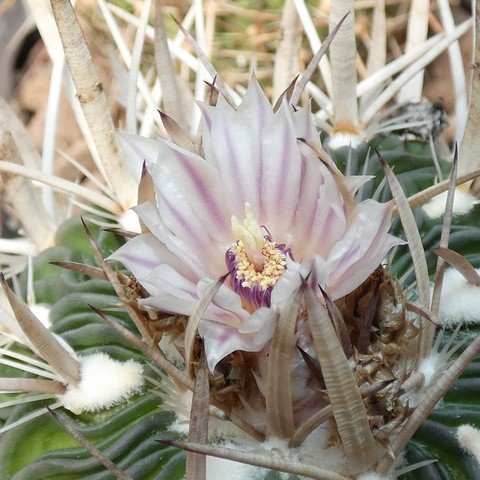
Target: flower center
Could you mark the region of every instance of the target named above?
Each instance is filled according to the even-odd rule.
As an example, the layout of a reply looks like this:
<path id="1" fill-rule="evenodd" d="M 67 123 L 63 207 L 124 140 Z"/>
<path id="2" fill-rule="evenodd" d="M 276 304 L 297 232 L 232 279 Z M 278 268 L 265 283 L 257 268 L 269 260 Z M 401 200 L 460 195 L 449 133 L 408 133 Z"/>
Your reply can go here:
<path id="1" fill-rule="evenodd" d="M 245 288 L 248 287 L 258 287 L 263 291 L 274 285 L 282 274 L 286 267 L 286 257 L 285 253 L 278 249 L 275 243 L 267 240 L 262 247 L 261 254 L 264 260 L 261 269 L 258 269 L 257 264 L 250 260 L 245 245 L 241 240 L 233 247 L 236 259 L 236 279 L 241 281 L 241 286 Z"/>
<path id="2" fill-rule="evenodd" d="M 249 203 L 245 203 L 245 219 L 241 224 L 236 217 L 232 215 L 232 230 L 238 241 L 226 252 L 226 262 L 230 272 L 233 288 L 242 298 L 245 308 L 250 310 L 265 306 L 270 306 L 271 290 L 286 268 L 286 257 L 288 250 L 285 245 L 277 245 L 263 229 L 254 218 Z"/>

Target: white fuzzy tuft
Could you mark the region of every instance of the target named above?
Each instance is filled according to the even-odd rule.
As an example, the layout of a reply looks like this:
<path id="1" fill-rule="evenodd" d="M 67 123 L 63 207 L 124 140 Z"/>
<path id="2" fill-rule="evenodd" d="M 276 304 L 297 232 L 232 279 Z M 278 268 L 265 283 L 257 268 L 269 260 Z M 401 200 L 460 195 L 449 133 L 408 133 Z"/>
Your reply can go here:
<path id="1" fill-rule="evenodd" d="M 356 480 L 391 480 L 392 477 L 388 477 L 382 476 L 377 473 L 373 472 L 366 472 L 356 477 Z"/>
<path id="2" fill-rule="evenodd" d="M 245 444 L 240 443 L 242 439 L 238 435 L 235 441 L 224 441 L 215 443 L 220 446 L 237 450 L 252 451 L 256 453 L 262 453 L 266 456 L 287 459 L 297 462 L 309 463 L 328 470 L 335 470 L 346 473 L 345 459 L 339 447 L 321 448 L 327 438 L 328 432 L 321 428 L 313 432 L 300 449 L 290 449 L 285 439 L 270 437 L 261 443 L 248 438 L 243 439 Z M 253 480 L 264 480 L 269 475 L 270 471 L 266 469 L 212 457 L 207 457 L 207 480 L 242 480 L 246 479 Z M 280 477 L 284 480 L 291 478 L 290 474 L 280 473 Z"/>
<path id="3" fill-rule="evenodd" d="M 453 216 L 464 215 L 470 212 L 474 207 L 476 200 L 474 196 L 457 188 L 455 192 L 453 211 Z M 448 192 L 444 192 L 433 198 L 422 207 L 425 213 L 431 218 L 438 218 L 442 217 L 445 211 Z"/>
<path id="4" fill-rule="evenodd" d="M 118 220 L 121 226 L 124 230 L 137 233 L 141 233 L 141 228 L 139 219 L 136 213 L 131 209 L 129 209 L 120 216 Z"/>
<path id="5" fill-rule="evenodd" d="M 340 132 L 336 133 L 327 139 L 327 143 L 328 147 L 332 150 L 336 150 L 343 147 L 350 147 L 353 149 L 357 148 L 358 146 L 362 144 L 363 140 L 358 136 L 353 135 L 349 133 Z"/>
<path id="6" fill-rule="evenodd" d="M 31 311 L 36 317 L 46 328 L 50 328 L 51 324 L 50 319 L 49 317 L 51 308 L 49 305 L 41 304 L 34 304 L 28 306 Z"/>
<path id="7" fill-rule="evenodd" d="M 424 388 L 430 385 L 430 384 L 435 377 L 437 373 L 445 364 L 445 359 L 436 353 L 433 352 L 432 354 L 421 361 L 418 370 L 425 377 L 423 385 Z"/>
<path id="8" fill-rule="evenodd" d="M 480 464 L 480 429 L 475 428 L 469 425 L 461 425 L 457 430 L 457 438 L 459 443 L 461 447 L 469 453 L 473 455 Z"/>
<path id="9" fill-rule="evenodd" d="M 233 424 L 211 417 L 209 421 L 209 442 L 222 447 L 248 452 L 261 453 L 270 457 L 275 456 L 297 462 L 312 464 L 318 467 L 346 474 L 348 469 L 344 455 L 339 445 L 328 447 L 329 429 L 327 426 L 318 428 L 308 436 L 300 448 L 289 448 L 287 440 L 269 436 L 264 442 L 259 442 L 248 435 Z M 269 470 L 226 460 L 207 456 L 207 480 L 241 480 L 245 479 L 254 480 L 264 480 L 270 474 Z M 188 434 L 188 416 L 177 414 L 174 422 L 169 426 L 169 430 L 184 435 Z M 281 473 L 279 477 L 285 480 L 291 478 L 289 474 Z"/>
<path id="10" fill-rule="evenodd" d="M 59 399 L 64 407 L 77 415 L 84 412 L 92 412 L 108 408 L 127 399 L 139 390 L 143 384 L 143 367 L 138 363 L 132 360 L 123 363 L 113 359 L 103 353 L 97 353 L 89 356 L 80 358 L 81 372 L 81 380 L 77 387 L 68 386 L 66 393 L 60 396 Z"/>
<path id="11" fill-rule="evenodd" d="M 244 464 L 214 457 L 208 456 L 206 464 L 206 477 L 209 480 L 243 480 L 247 479 L 252 480 L 263 480 L 268 472 L 267 470 Z M 239 449 L 238 445 L 231 442 L 223 442 L 220 446 L 237 450 Z"/>
<path id="12" fill-rule="evenodd" d="M 455 269 L 448 269 L 445 273 L 443 282 L 439 316 L 444 325 L 449 326 L 457 324 L 460 322 L 474 323 L 472 322 L 480 323 L 480 288 L 467 282 L 465 278 Z"/>

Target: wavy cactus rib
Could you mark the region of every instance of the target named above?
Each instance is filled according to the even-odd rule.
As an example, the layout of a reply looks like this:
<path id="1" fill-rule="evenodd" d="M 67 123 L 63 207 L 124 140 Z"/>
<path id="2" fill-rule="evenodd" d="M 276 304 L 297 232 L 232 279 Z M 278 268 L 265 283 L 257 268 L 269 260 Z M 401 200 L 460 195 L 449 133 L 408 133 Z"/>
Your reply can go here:
<path id="1" fill-rule="evenodd" d="M 408 442 L 439 401 L 458 378 L 464 370 L 480 353 L 480 337 L 477 337 L 452 365 L 431 388 L 427 391 L 402 430 L 393 443 L 392 448 L 393 457 L 389 454 L 382 459 L 376 469 L 380 474 L 384 474 L 389 471 L 396 458 L 404 449 Z"/>
<path id="2" fill-rule="evenodd" d="M 53 410 L 48 407 L 47 408 L 51 415 L 60 426 L 66 430 L 68 434 L 72 436 L 77 442 L 97 459 L 120 480 L 133 480 L 133 478 L 128 475 L 119 468 L 107 457 L 94 446 L 82 435 L 72 427 L 72 426 Z"/>
<path id="3" fill-rule="evenodd" d="M 40 356 L 69 384 L 76 386 L 80 380 L 80 367 L 79 362 L 72 357 L 68 351 L 58 342 L 50 331 L 41 323 L 24 303 L 18 298 L 13 293 L 2 275 L 0 275 L 0 281 L 14 313 L 16 319 L 22 330 L 31 342 Z"/>

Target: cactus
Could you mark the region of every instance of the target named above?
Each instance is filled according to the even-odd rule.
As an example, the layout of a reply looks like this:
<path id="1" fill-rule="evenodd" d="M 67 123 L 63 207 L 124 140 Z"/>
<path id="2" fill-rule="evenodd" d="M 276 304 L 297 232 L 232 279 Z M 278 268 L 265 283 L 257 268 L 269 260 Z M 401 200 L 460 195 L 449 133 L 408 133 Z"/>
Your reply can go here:
<path id="1" fill-rule="evenodd" d="M 468 302 L 478 305 L 480 228 L 472 183 L 479 174 L 474 156 L 478 80 L 473 78 L 469 116 L 459 94 L 456 105 L 461 144 L 454 154 L 438 154 L 435 144 L 445 125 L 444 113 L 421 98 L 422 74 L 426 64 L 447 48 L 453 61 L 458 53 L 455 41 L 471 27 L 471 21 L 454 27 L 448 5 L 440 5 L 445 34 L 427 39 L 428 3 L 416 0 L 425 13 L 410 20 L 405 56 L 385 66 L 386 23 L 383 1 L 375 5 L 366 79 L 357 83 L 354 2 L 332 0 L 328 33 L 321 45 L 304 1 L 285 1 L 280 25 L 283 35 L 276 51 L 272 90 L 277 98 L 269 99 L 253 74 L 243 95 L 224 82 L 204 51 L 211 48 L 203 29 L 204 13 L 211 22 L 211 10 L 194 1 L 196 40 L 180 22 L 179 28 L 197 57 L 167 39 L 163 8 L 157 1 L 154 30 L 158 86 L 149 87 L 140 67 L 151 4 L 145 1 L 140 18 L 98 2 L 129 69 L 126 102 L 126 131 L 115 134 L 104 93 L 72 6 L 65 0 L 51 0 L 52 11 L 32 1 L 32 11 L 55 66 L 60 70 L 67 61 L 79 102 L 75 109 L 102 180 L 81 169 L 98 189 L 72 183 L 51 174 L 45 160 L 41 169 L 28 162 L 19 131 L 8 127 L 13 113 L 1 104 L 0 166 L 6 195 L 26 234 L 9 245 L 18 256 L 5 267 L 0 324 L 0 479 L 147 479 L 284 478 L 351 479 L 422 478 L 472 479 L 479 478 L 480 409 L 477 396 L 480 343 L 477 311 Z M 187 65 L 195 65 L 194 94 L 200 97 L 197 111 L 186 101 L 185 82 L 176 75 L 169 48 Z M 49 192 L 40 200 L 32 181 L 40 182 L 71 197 L 83 209 L 82 216 L 70 216 Z M 112 11 L 138 26 L 131 53 L 123 46 Z M 300 28 L 304 28 L 314 51 L 311 62 L 300 72 Z M 385 113 L 384 106 L 397 92 L 404 103 Z M 318 66 L 326 94 L 313 83 Z M 159 90 L 164 95 L 160 115 L 154 116 Z M 307 94 L 312 93 L 320 108 L 311 112 Z M 462 90 L 462 78 L 455 72 L 456 90 Z M 137 134 L 155 133 L 161 134 L 156 141 Z M 399 73 L 388 86 L 382 82 Z"/>

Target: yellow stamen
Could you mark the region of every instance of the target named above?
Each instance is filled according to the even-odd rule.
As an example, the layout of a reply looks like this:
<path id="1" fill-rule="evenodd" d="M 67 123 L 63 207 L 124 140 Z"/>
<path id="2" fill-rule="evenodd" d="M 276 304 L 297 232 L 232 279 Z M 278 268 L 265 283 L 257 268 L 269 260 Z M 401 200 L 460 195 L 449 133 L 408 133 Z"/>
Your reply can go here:
<path id="1" fill-rule="evenodd" d="M 286 268 L 286 255 L 276 247 L 275 243 L 265 240 L 261 250 L 263 261 L 263 267 L 260 272 L 251 261 L 243 242 L 239 240 L 233 249 L 235 253 L 237 267 L 236 278 L 242 281 L 242 287 L 252 287 L 259 286 L 261 290 L 265 291 L 269 287 L 275 285 L 278 279 L 282 274 Z"/>

